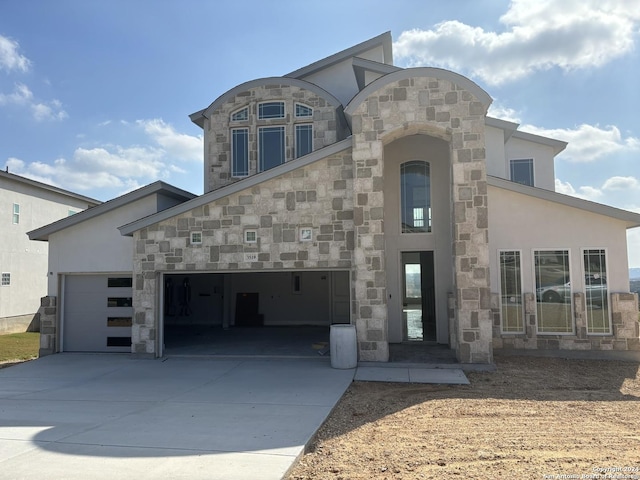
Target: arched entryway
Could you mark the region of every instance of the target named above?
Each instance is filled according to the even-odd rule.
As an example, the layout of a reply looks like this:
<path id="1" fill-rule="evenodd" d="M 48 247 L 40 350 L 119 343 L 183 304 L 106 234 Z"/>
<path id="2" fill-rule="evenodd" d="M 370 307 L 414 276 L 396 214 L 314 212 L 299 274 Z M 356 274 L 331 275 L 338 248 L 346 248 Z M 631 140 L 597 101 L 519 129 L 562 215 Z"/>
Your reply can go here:
<path id="1" fill-rule="evenodd" d="M 384 185 L 385 253 L 387 282 L 388 336 L 390 343 L 413 342 L 433 342 L 447 344 L 449 340 L 449 323 L 447 305 L 448 294 L 453 288 L 452 267 L 450 205 L 450 142 L 424 134 L 412 134 L 394 140 L 384 146 Z"/>

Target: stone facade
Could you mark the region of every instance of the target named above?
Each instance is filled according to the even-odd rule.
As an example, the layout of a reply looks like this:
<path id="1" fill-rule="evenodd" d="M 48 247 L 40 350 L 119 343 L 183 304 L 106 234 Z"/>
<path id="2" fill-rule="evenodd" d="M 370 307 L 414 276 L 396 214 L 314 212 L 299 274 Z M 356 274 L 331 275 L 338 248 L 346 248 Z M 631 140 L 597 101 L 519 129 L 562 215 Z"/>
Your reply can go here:
<path id="1" fill-rule="evenodd" d="M 157 306 L 158 272 L 228 272 L 271 271 L 301 269 L 351 269 L 353 265 L 354 237 L 353 166 L 350 150 L 339 153 L 235 194 L 226 197 L 136 232 L 134 236 L 136 248 L 134 258 L 134 301 L 135 317 L 132 332 L 133 352 L 140 354 L 155 354 L 157 334 Z M 313 240 L 309 242 L 299 241 L 299 230 L 302 226 L 313 228 Z M 246 229 L 257 230 L 258 243 L 253 244 L 243 242 Z M 190 245 L 190 232 L 202 232 L 202 244 Z M 248 258 L 247 254 L 257 254 L 257 260 Z"/>
<path id="2" fill-rule="evenodd" d="M 381 215 L 384 199 L 382 193 L 383 145 L 401 137 L 418 133 L 437 137 L 450 142 L 452 177 L 452 235 L 454 243 L 455 281 L 455 325 L 449 327 L 459 360 L 466 363 L 492 363 L 492 345 L 489 277 L 488 220 L 484 127 L 485 105 L 470 92 L 450 81 L 426 76 L 415 76 L 388 83 L 362 101 L 352 113 L 354 176 L 354 198 L 358 198 L 355 215 L 356 239 L 356 269 L 354 278 L 357 303 L 355 313 L 361 360 L 387 361 L 388 357 L 385 265 L 384 260 L 384 229 Z M 377 293 L 371 297 L 362 294 L 372 290 Z"/>
<path id="3" fill-rule="evenodd" d="M 336 107 L 312 91 L 284 83 L 278 84 L 267 84 L 238 92 L 212 112 L 209 119 L 206 133 L 205 160 L 208 176 L 208 183 L 205 187 L 205 193 L 242 179 L 232 177 L 231 166 L 231 128 L 249 128 L 249 176 L 258 172 L 258 128 L 268 126 L 285 126 L 285 136 L 286 162 L 295 158 L 295 124 L 313 124 L 313 151 L 334 143 L 344 138 Z M 285 105 L 285 118 L 258 120 L 258 104 L 267 101 L 283 101 Z M 295 104 L 301 104 L 313 108 L 313 117 L 295 117 Z M 248 118 L 244 121 L 230 121 L 231 114 L 246 107 L 248 108 Z"/>
<path id="4" fill-rule="evenodd" d="M 493 337 L 494 347 L 500 349 L 578 350 L 596 350 L 600 351 L 615 350 L 622 350 L 640 351 L 640 329 L 638 305 L 638 294 L 630 293 L 611 293 L 610 302 L 612 325 L 612 335 L 587 334 L 587 322 L 585 306 L 585 296 L 582 292 L 573 293 L 573 309 L 575 329 L 575 335 L 553 335 L 537 333 L 536 324 L 536 306 L 535 295 L 531 293 L 524 293 L 525 327 L 525 332 L 520 334 L 507 334 L 501 333 L 501 324 L 500 299 L 497 293 L 492 294 L 493 325 Z"/>
<path id="5" fill-rule="evenodd" d="M 40 330 L 40 343 L 39 356 L 43 356 L 55 353 L 58 351 L 57 346 L 57 300 L 56 296 L 46 296 L 41 298 L 41 305 L 36 316 L 39 316 Z"/>

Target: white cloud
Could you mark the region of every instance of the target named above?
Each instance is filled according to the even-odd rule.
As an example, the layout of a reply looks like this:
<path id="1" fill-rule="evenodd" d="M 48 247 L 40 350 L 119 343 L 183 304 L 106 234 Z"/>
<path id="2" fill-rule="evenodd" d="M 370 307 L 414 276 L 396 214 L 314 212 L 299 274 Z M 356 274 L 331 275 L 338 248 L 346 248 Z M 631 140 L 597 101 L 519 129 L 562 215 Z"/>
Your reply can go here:
<path id="1" fill-rule="evenodd" d="M 138 121 L 153 141 L 153 145 L 135 145 L 126 147 L 118 145 L 103 145 L 91 148 L 77 147 L 70 159 L 60 158 L 48 163 L 36 161 L 30 162 L 15 158 L 9 158 L 6 164 L 12 172 L 29 178 L 76 191 L 89 191 L 97 189 L 115 189 L 121 194 L 134 190 L 145 184 L 161 179 L 167 180 L 171 174 L 184 174 L 189 171 L 180 167 L 179 161 L 194 161 L 197 150 L 198 154 L 197 160 L 202 161 L 202 138 L 179 133 L 170 125 L 159 119 Z M 131 127 L 131 123 L 123 126 Z"/>
<path id="2" fill-rule="evenodd" d="M 161 119 L 153 119 L 149 120 L 138 120 L 137 124 L 143 127 L 146 133 L 166 151 L 169 155 L 178 160 L 195 161 L 201 161 L 203 157 L 203 140 L 202 136 L 193 136 L 177 132 L 172 126 L 166 123 Z"/>
<path id="3" fill-rule="evenodd" d="M 498 101 L 494 100 L 494 101 L 490 106 L 487 115 L 496 118 L 516 123 L 520 123 L 520 113 L 513 109 L 502 104 Z"/>
<path id="4" fill-rule="evenodd" d="M 627 177 L 615 176 L 606 180 L 602 188 L 605 190 L 634 190 L 640 188 L 640 181 L 634 177 L 631 176 Z"/>
<path id="5" fill-rule="evenodd" d="M 546 129 L 528 125 L 521 126 L 520 130 L 568 142 L 568 147 L 556 158 L 578 163 L 591 162 L 605 158 L 615 153 L 619 153 L 640 151 L 640 139 L 629 136 L 625 138 L 617 127 L 610 125 L 603 128 L 597 125 L 583 124 L 574 129 Z"/>
<path id="6" fill-rule="evenodd" d="M 567 71 L 582 68 L 599 67 L 633 50 L 640 20 L 640 0 L 564 0 L 560 2 L 549 0 L 512 0 L 507 11 L 500 19 L 505 28 L 503 32 L 488 31 L 456 21 L 445 21 L 428 30 L 415 29 L 403 32 L 394 44 L 394 56 L 408 66 L 440 66 L 457 71 L 467 71 L 490 84 L 499 84 L 521 78 L 535 71 L 557 67 Z"/>
<path id="7" fill-rule="evenodd" d="M 576 190 L 571 183 L 562 181 L 556 177 L 555 182 L 555 191 L 559 193 L 572 196 L 586 200 L 593 201 L 597 201 L 604 195 L 600 189 L 589 186 L 581 186 Z"/>
<path id="8" fill-rule="evenodd" d="M 10 71 L 15 70 L 24 72 L 28 71 L 30 64 L 30 60 L 18 52 L 19 48 L 19 43 L 4 36 L 0 35 L 0 70 Z"/>
<path id="9" fill-rule="evenodd" d="M 12 104 L 22 106 L 26 106 L 32 113 L 36 121 L 57 120 L 65 120 L 69 115 L 63 110 L 61 102 L 56 99 L 44 103 L 36 101 L 32 92 L 27 86 L 21 83 L 16 83 L 13 93 L 7 94 L 0 93 L 0 105 L 7 105 Z"/>

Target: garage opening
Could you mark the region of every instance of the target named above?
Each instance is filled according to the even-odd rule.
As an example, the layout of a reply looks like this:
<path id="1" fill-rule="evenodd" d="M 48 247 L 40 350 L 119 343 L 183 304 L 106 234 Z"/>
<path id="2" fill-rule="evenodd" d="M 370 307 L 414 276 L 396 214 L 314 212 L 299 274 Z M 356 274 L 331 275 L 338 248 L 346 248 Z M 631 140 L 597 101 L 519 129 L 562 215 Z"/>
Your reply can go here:
<path id="1" fill-rule="evenodd" d="M 219 355 L 316 356 L 328 354 L 330 324 L 350 322 L 349 271 L 295 271 L 291 272 L 212 273 L 197 273 L 165 274 L 162 279 L 163 291 L 161 316 L 163 323 L 161 341 L 164 355 Z"/>

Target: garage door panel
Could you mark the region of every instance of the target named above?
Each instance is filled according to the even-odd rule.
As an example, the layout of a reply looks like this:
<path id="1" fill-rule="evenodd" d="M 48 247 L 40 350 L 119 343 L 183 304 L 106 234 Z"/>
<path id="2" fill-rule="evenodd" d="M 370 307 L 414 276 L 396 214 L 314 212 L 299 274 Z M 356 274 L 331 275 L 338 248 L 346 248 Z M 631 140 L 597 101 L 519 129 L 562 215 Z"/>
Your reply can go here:
<path id="1" fill-rule="evenodd" d="M 133 314 L 132 301 L 132 287 L 122 287 L 122 281 L 117 282 L 108 280 L 113 277 L 121 279 L 126 275 L 67 275 L 65 280 L 63 327 L 63 350 L 71 352 L 130 352 L 131 327 Z M 115 287 L 109 287 L 109 283 L 119 285 Z"/>

